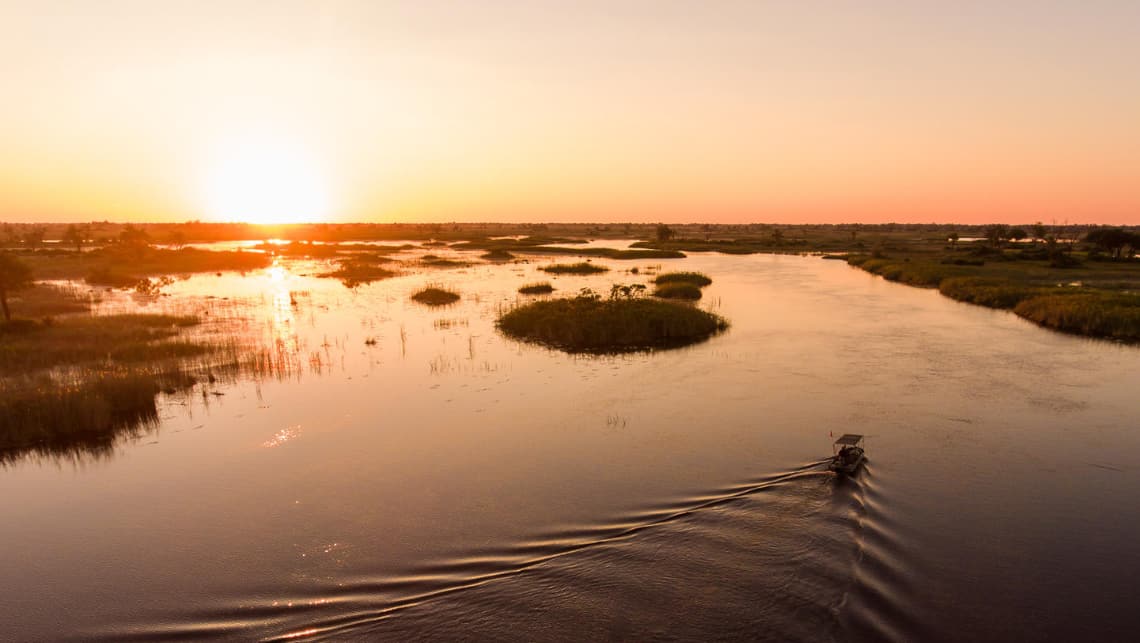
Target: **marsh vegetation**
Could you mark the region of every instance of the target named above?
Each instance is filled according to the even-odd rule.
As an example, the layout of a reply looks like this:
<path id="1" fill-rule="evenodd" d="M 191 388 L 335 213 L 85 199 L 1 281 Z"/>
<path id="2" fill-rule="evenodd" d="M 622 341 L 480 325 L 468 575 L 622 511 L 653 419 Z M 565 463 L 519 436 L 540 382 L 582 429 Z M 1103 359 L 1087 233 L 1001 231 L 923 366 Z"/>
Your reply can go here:
<path id="1" fill-rule="evenodd" d="M 609 271 L 608 267 L 586 262 L 579 262 L 572 264 L 551 264 L 540 268 L 542 271 L 553 274 L 563 274 L 586 275 L 603 273 Z"/>
<path id="2" fill-rule="evenodd" d="M 459 301 L 460 297 L 458 293 L 439 287 L 433 286 L 429 286 L 414 293 L 411 297 L 414 301 L 430 306 L 441 306 L 451 304 Z"/>
<path id="3" fill-rule="evenodd" d="M 712 279 L 703 273 L 695 272 L 672 272 L 660 274 L 654 278 L 653 282 L 659 286 L 674 283 L 681 283 L 690 284 L 699 288 L 707 286 L 712 283 Z"/>
<path id="4" fill-rule="evenodd" d="M 521 294 L 548 294 L 554 292 L 554 287 L 548 282 L 538 282 L 525 285 L 519 288 L 518 291 Z"/>
<path id="5" fill-rule="evenodd" d="M 497 321 L 498 328 L 512 338 L 541 344 L 574 353 L 616 353 L 678 347 L 702 341 L 728 328 L 727 319 L 691 306 L 637 296 L 634 290 L 617 286 L 609 298 L 603 298 L 591 291 L 584 291 L 575 297 L 532 302 L 507 310 Z"/>

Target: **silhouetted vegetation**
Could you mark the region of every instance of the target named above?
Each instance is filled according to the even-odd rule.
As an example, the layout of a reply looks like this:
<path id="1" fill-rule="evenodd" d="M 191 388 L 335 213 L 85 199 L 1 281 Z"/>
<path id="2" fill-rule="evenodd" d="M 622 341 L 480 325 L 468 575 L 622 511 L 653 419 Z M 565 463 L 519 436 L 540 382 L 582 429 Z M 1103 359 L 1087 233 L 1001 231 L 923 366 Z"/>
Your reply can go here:
<path id="1" fill-rule="evenodd" d="M 396 276 L 399 273 L 377 264 L 378 262 L 373 259 L 368 259 L 355 259 L 342 261 L 337 270 L 321 275 L 338 279 L 342 281 L 346 287 L 351 288 Z"/>
<path id="2" fill-rule="evenodd" d="M 441 257 L 429 254 L 421 257 L 420 262 L 422 265 L 430 267 L 443 268 L 468 267 L 472 264 L 469 262 Z"/>
<path id="3" fill-rule="evenodd" d="M 27 320 L 0 325 L 0 376 L 22 375 L 59 366 L 89 365 L 95 363 L 109 364 L 153 361 L 201 354 L 209 350 L 208 346 L 180 341 L 166 341 L 178 335 L 180 329 L 198 324 L 196 317 L 146 314 L 67 317 L 42 322 Z"/>
<path id="4" fill-rule="evenodd" d="M 460 299 L 460 294 L 437 287 L 427 287 L 413 294 L 411 298 L 420 303 L 431 306 L 440 306 L 454 303 Z"/>
<path id="5" fill-rule="evenodd" d="M 507 335 L 516 339 L 543 344 L 570 352 L 591 352 L 595 353 L 624 352 L 681 346 L 701 341 L 727 328 L 727 321 L 716 315 L 691 306 L 635 296 L 604 299 L 587 290 L 577 297 L 532 302 L 510 310 L 499 318 L 497 325 Z"/>
<path id="6" fill-rule="evenodd" d="M 700 299 L 702 295 L 701 288 L 691 283 L 683 282 L 668 282 L 657 286 L 653 294 L 656 297 L 667 299 L 671 299 L 690 300 L 694 301 Z"/>
<path id="7" fill-rule="evenodd" d="M 143 246 L 126 246 L 117 244 L 81 253 L 42 251 L 24 254 L 23 259 L 32 267 L 34 279 L 84 279 L 93 284 L 117 287 L 131 287 L 147 276 L 226 271 L 247 271 L 268 267 L 273 257 L 263 253 L 235 251 L 213 251 L 185 248 L 176 250 Z"/>
<path id="8" fill-rule="evenodd" d="M 30 267 L 9 253 L 0 251 L 0 306 L 5 321 L 11 321 L 11 315 L 8 300 L 9 294 L 29 287 L 33 284 Z"/>
<path id="9" fill-rule="evenodd" d="M 13 319 L 30 319 L 41 320 L 48 317 L 86 312 L 91 308 L 92 296 L 76 287 L 60 286 L 40 283 L 21 291 L 10 299 L 10 303 Z"/>
<path id="10" fill-rule="evenodd" d="M 490 261 L 509 261 L 514 259 L 515 255 L 504 249 L 493 249 L 481 255 L 482 259 Z"/>
<path id="11" fill-rule="evenodd" d="M 713 280 L 703 273 L 691 272 L 671 272 L 660 274 L 654 279 L 654 283 L 658 285 L 662 285 L 670 283 L 686 283 L 698 287 L 703 287 L 711 284 Z"/>
<path id="12" fill-rule="evenodd" d="M 553 286 L 548 282 L 543 282 L 539 283 L 536 283 L 525 285 L 519 288 L 518 292 L 522 294 L 548 294 L 554 291 Z"/>
<path id="13" fill-rule="evenodd" d="M 110 370 L 86 373 L 82 379 L 48 377 L 11 378 L 0 381 L 0 461 L 15 456 L 14 450 L 31 449 L 46 453 L 96 448 L 106 444 L 118 434 L 133 434 L 158 422 L 156 396 L 162 391 L 175 392 L 194 384 L 194 378 L 177 367 L 158 371 L 138 370 Z"/>
<path id="14" fill-rule="evenodd" d="M 552 264 L 543 266 L 539 269 L 552 274 L 573 274 L 582 275 L 595 274 L 607 272 L 610 268 L 586 262 L 580 262 L 572 264 Z"/>

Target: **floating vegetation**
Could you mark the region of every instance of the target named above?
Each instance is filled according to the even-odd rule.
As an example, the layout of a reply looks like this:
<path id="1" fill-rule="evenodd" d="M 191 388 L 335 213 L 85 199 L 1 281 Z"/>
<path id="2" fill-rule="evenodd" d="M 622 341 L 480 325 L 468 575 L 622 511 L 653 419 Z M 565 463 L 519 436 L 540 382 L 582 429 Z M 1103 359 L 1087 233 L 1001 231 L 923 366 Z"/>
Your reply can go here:
<path id="1" fill-rule="evenodd" d="M 539 268 L 544 271 L 553 274 L 572 274 L 583 275 L 603 273 L 609 271 L 608 267 L 598 265 L 587 262 L 581 262 L 572 264 L 552 264 Z"/>
<path id="2" fill-rule="evenodd" d="M 728 327 L 727 321 L 719 316 L 691 306 L 641 297 L 603 299 L 591 293 L 584 292 L 582 296 L 533 302 L 511 309 L 498 319 L 497 328 L 512 338 L 542 344 L 573 353 L 617 353 L 684 346 L 704 340 Z"/>
<path id="3" fill-rule="evenodd" d="M 517 290 L 521 294 L 548 294 L 554 291 L 554 287 L 548 282 L 539 282 L 522 286 Z"/>
<path id="4" fill-rule="evenodd" d="M 411 299 L 423 304 L 431 306 L 440 306 L 454 303 L 460 299 L 460 294 L 437 287 L 427 287 L 411 295 Z"/>
<path id="5" fill-rule="evenodd" d="M 654 283 L 660 286 L 665 284 L 676 283 L 690 284 L 699 288 L 710 285 L 713 280 L 703 273 L 693 272 L 672 272 L 658 275 L 654 280 Z"/>

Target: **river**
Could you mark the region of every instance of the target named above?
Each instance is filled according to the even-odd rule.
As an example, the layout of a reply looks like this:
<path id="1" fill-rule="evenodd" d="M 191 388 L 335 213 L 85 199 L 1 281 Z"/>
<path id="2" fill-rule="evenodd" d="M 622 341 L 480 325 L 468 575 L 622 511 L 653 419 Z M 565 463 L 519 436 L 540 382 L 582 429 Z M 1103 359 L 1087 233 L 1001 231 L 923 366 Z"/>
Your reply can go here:
<path id="1" fill-rule="evenodd" d="M 729 331 L 689 348 L 619 356 L 574 356 L 505 339 L 493 321 L 550 258 L 445 270 L 421 269 L 351 290 L 319 274 L 320 263 L 290 260 L 259 273 L 192 276 L 166 287 L 169 296 L 142 306 L 205 312 L 205 332 L 252 332 L 296 356 L 298 367 L 280 379 L 222 381 L 162 399 L 160 426 L 105 453 L 71 459 L 27 456 L 0 467 L 0 621 L 7 640 L 104 639 L 528 640 L 1018 641 L 1130 640 L 1140 558 L 1140 517 L 1131 509 L 1140 489 L 1140 349 L 1045 331 L 1011 314 L 954 302 L 933 292 L 890 283 L 836 261 L 794 256 L 693 255 L 686 259 L 627 262 L 594 259 L 615 269 L 603 276 L 550 278 L 561 295 L 646 280 L 653 270 L 700 270 L 714 278 L 700 303 L 730 320 Z M 833 437 L 849 432 L 867 435 L 868 463 L 853 479 L 837 478 L 824 467 Z M 463 299 L 435 310 L 408 300 L 426 282 L 454 288 Z"/>

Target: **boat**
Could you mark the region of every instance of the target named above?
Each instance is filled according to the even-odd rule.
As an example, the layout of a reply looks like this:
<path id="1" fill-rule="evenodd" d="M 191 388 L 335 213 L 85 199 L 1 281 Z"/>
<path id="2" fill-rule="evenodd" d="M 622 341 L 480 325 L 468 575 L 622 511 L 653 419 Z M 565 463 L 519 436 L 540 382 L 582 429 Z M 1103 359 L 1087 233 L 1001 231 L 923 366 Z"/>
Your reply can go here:
<path id="1" fill-rule="evenodd" d="M 833 456 L 829 465 L 830 470 L 847 475 L 853 475 L 866 459 L 864 447 L 864 436 L 859 434 L 844 434 L 833 443 Z"/>

